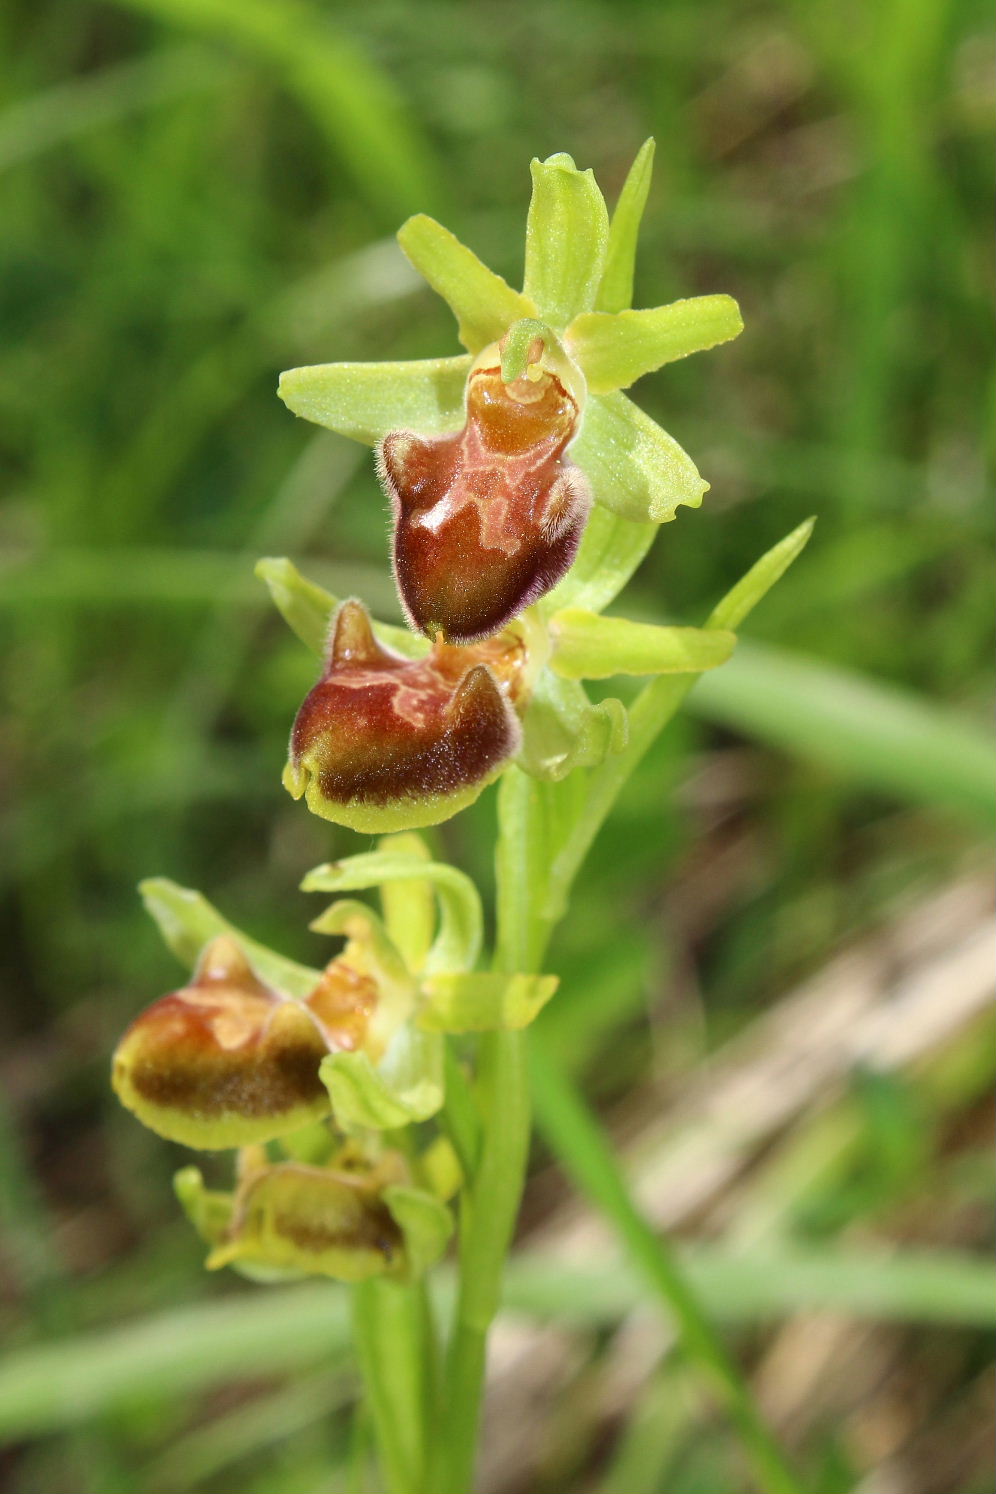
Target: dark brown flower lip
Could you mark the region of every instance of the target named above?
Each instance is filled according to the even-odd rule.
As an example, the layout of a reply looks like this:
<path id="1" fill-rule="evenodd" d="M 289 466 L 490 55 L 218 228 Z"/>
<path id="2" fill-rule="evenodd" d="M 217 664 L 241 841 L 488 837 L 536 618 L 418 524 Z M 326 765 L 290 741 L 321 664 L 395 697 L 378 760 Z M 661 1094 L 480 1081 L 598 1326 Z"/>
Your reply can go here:
<path id="1" fill-rule="evenodd" d="M 301 706 L 293 728 L 285 783 L 296 797 L 307 792 L 309 806 L 319 814 L 364 828 L 387 828 L 393 810 L 417 824 L 421 806 L 432 812 L 454 795 L 467 803 L 518 749 L 521 731 L 513 704 L 522 697 L 525 649 L 520 637 L 490 641 L 476 649 L 456 648 L 438 639 L 427 657 L 408 659 L 378 643 L 363 605 L 351 600 L 343 603 L 333 622 L 326 671 Z"/>
<path id="2" fill-rule="evenodd" d="M 410 431 L 389 432 L 378 448 L 378 473 L 391 501 L 394 518 L 392 557 L 401 602 L 412 626 L 432 637 L 441 632 L 448 640 L 467 643 L 493 634 L 558 582 L 576 557 L 591 503 L 587 479 L 565 454 L 577 431 L 580 411 L 577 400 L 555 373 L 538 368 L 537 376 L 503 384 L 500 365 L 475 367 L 468 381 L 465 426 L 455 435 L 425 439 Z"/>

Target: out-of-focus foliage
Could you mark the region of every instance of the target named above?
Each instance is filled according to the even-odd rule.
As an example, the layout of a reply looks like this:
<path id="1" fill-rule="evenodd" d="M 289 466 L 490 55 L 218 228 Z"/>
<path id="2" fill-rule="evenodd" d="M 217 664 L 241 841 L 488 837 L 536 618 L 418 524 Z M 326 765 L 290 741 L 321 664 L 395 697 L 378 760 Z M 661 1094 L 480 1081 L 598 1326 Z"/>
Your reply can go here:
<path id="1" fill-rule="evenodd" d="M 531 158 L 566 149 L 613 194 L 647 134 L 658 148 L 636 276 L 637 306 L 724 290 L 740 300 L 747 332 L 727 349 L 668 367 L 640 383 L 639 402 L 690 450 L 712 486 L 701 509 L 666 526 L 628 594 L 627 614 L 696 624 L 756 555 L 812 512 L 820 517 L 810 549 L 748 624 L 761 647 L 714 674 L 636 776 L 599 841 L 551 957 L 562 983 L 542 1022 L 599 1101 L 659 1107 L 711 1052 L 834 954 L 972 864 L 991 803 L 979 741 L 989 693 L 991 381 L 988 308 L 991 94 L 987 11 L 975 0 L 889 0 L 885 3 L 559 0 L 337 6 L 281 0 L 138 0 L 70 5 L 11 0 L 0 24 L 0 408 L 3 846 L 0 1185 L 4 1214 L 1 1325 L 10 1346 L 53 1340 L 216 1293 L 170 1195 L 169 1175 L 183 1159 L 120 1113 L 107 1090 L 107 1059 L 119 1030 L 176 978 L 131 889 L 149 874 L 204 888 L 255 935 L 310 963 L 323 957 L 297 884 L 305 867 L 357 850 L 356 838 L 304 815 L 279 787 L 288 728 L 313 666 L 269 612 L 255 557 L 288 553 L 337 594 L 361 593 L 380 616 L 399 618 L 387 565 L 387 518 L 366 451 L 294 420 L 274 396 L 278 369 L 331 360 L 448 356 L 458 350 L 452 321 L 397 250 L 392 231 L 413 211 L 436 214 L 514 285 Z M 69 1411 L 11 1428 L 71 1426 L 10 1456 L 13 1491 L 341 1489 L 327 1469 L 364 1458 L 329 1411 L 347 1399 L 333 1300 L 321 1377 L 287 1383 L 288 1357 L 251 1366 L 247 1386 L 194 1402 L 191 1378 L 99 1403 L 81 1427 Z M 826 1252 L 870 1238 L 980 1248 L 986 1241 L 975 1102 L 990 1070 L 972 1057 L 934 1081 L 857 1079 L 827 1123 L 844 1135 L 792 1208 L 791 1231 Z M 688 1494 L 732 1478 L 715 1441 L 648 1433 L 683 1394 L 658 1370 L 628 1424 L 610 1416 L 568 1436 L 553 1418 L 543 1465 L 518 1483 L 546 1494 L 583 1486 L 626 1489 Z M 964 1435 L 985 1363 L 977 1335 L 942 1326 L 909 1331 L 928 1443 L 914 1494 L 990 1486 Z M 877 1431 L 816 1422 L 789 1429 L 827 1494 L 888 1455 L 891 1402 L 878 1402 Z M 488 885 L 492 793 L 438 834 L 438 848 Z M 572 1417 L 597 1379 L 602 1339 L 586 1335 L 571 1392 Z M 541 1174 L 527 1222 L 557 1196 Z"/>

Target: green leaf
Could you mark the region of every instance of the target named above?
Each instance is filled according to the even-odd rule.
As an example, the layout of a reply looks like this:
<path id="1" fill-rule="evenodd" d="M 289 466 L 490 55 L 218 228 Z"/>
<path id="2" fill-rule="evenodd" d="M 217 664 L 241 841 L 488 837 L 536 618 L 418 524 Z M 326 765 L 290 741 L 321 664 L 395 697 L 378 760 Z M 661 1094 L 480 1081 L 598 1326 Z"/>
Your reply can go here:
<path id="1" fill-rule="evenodd" d="M 609 232 L 607 207 L 591 170 L 580 172 L 569 155 L 560 153 L 542 162 L 534 159 L 531 164 L 533 190 L 527 219 L 524 293 L 539 309 L 539 315 L 561 330 L 580 313 L 592 309 L 604 269 Z"/>
<path id="2" fill-rule="evenodd" d="M 811 516 L 769 550 L 755 563 L 714 608 L 706 624 L 708 628 L 736 630 L 758 603 L 787 570 L 805 547 L 812 533 L 816 520 Z"/>
<path id="3" fill-rule="evenodd" d="M 425 1003 L 419 1013 L 418 1024 L 425 1029 L 452 1033 L 521 1028 L 531 1023 L 556 990 L 559 978 L 553 976 L 473 972 L 464 974 L 440 974 L 426 979 L 422 988 Z"/>
<path id="4" fill-rule="evenodd" d="M 332 892 L 378 888 L 390 882 L 428 880 L 432 885 L 439 900 L 441 918 L 439 931 L 426 962 L 429 971 L 469 969 L 476 963 L 482 941 L 483 919 L 479 894 L 470 878 L 450 865 L 394 852 L 376 851 L 319 866 L 307 874 L 301 884 L 303 891 Z"/>
<path id="5" fill-rule="evenodd" d="M 166 878 L 150 878 L 140 883 L 139 887 L 146 909 L 157 925 L 166 943 L 184 964 L 193 968 L 206 944 L 221 934 L 234 939 L 244 951 L 254 971 L 264 982 L 289 995 L 301 999 L 312 993 L 321 973 L 283 957 L 243 933 L 225 919 L 199 892 L 184 888 Z"/>
<path id="6" fill-rule="evenodd" d="M 298 638 L 317 655 L 324 660 L 331 618 L 341 600 L 320 586 L 306 579 L 288 558 L 267 557 L 257 561 L 254 573 L 267 586 L 274 604 Z M 431 645 L 427 639 L 404 628 L 372 620 L 375 636 L 382 642 L 407 657 L 422 657 Z"/>
<path id="7" fill-rule="evenodd" d="M 453 1231 L 453 1219 L 450 1210 L 435 1196 L 424 1190 L 401 1184 L 390 1184 L 382 1190 L 382 1198 L 403 1236 L 408 1267 L 407 1275 L 415 1280 L 438 1261 L 444 1253 Z"/>
<path id="8" fill-rule="evenodd" d="M 278 395 L 294 414 L 372 447 L 390 431 L 410 429 L 425 437 L 458 431 L 464 420 L 464 392 L 472 361 L 468 354 L 456 357 L 386 363 L 335 363 L 294 368 L 279 375 Z"/>
<path id="9" fill-rule="evenodd" d="M 640 523 L 621 517 L 599 503 L 592 507 L 576 560 L 561 583 L 538 604 L 543 614 L 549 617 L 565 606 L 575 605 L 598 611 L 609 605 L 622 590 L 645 557 L 658 532 L 657 523 Z"/>
<path id="10" fill-rule="evenodd" d="M 596 501 L 626 520 L 659 523 L 672 520 L 679 505 L 697 508 L 709 486 L 679 444 L 622 393 L 591 397 L 586 406 L 581 434 L 570 448 L 570 455 L 588 476 Z"/>
<path id="11" fill-rule="evenodd" d="M 655 142 L 652 136 L 642 145 L 630 169 L 611 218 L 606 262 L 596 301 L 596 309 L 601 312 L 614 313 L 629 308 L 632 303 L 634 270 L 639 231 L 652 177 Z"/>
<path id="12" fill-rule="evenodd" d="M 366 1053 L 360 1051 L 331 1054 L 321 1062 L 319 1074 L 329 1093 L 336 1123 L 345 1131 L 360 1129 L 394 1130 L 427 1119 L 441 1108 L 444 1098 L 442 1037 L 437 1033 L 422 1031 L 407 1025 L 399 1029 L 379 1063 L 375 1066 Z"/>
<path id="13" fill-rule="evenodd" d="M 621 702 L 613 698 L 592 704 L 579 681 L 566 679 L 544 670 L 536 682 L 523 723 L 523 742 L 517 760 L 519 767 L 531 776 L 545 781 L 560 782 L 576 767 L 595 766 L 611 754 L 621 752 L 628 741 L 628 715 Z"/>
<path id="14" fill-rule="evenodd" d="M 696 673 L 722 665 L 731 655 L 737 641 L 733 632 L 684 627 L 648 625 L 619 618 L 606 618 L 580 608 L 568 608 L 557 613 L 551 621 L 552 649 L 551 666 L 558 674 L 573 679 L 609 677 L 616 674 L 649 674 Z"/>
<path id="15" fill-rule="evenodd" d="M 399 244 L 410 262 L 447 304 L 457 318 L 460 341 L 473 355 L 502 336 L 511 323 L 523 318 L 536 316 L 537 307 L 528 296 L 514 290 L 499 276 L 487 267 L 447 229 L 427 215 L 418 214 L 403 224 L 397 235 Z"/>
<path id="16" fill-rule="evenodd" d="M 617 313 L 591 312 L 577 317 L 566 331 L 569 350 L 584 372 L 591 394 L 604 394 L 630 386 L 636 379 L 668 363 L 733 339 L 744 329 L 737 303 L 728 295 L 711 295 L 681 300 L 666 306 L 641 310 L 625 310 Z"/>

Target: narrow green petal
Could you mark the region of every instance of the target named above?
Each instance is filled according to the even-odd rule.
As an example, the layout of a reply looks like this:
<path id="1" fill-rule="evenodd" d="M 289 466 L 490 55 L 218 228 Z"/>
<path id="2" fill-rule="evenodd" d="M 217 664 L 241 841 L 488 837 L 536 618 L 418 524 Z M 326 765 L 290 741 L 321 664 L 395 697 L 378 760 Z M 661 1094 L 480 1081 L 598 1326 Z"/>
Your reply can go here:
<path id="1" fill-rule="evenodd" d="M 302 999 L 311 993 L 320 978 L 320 972 L 280 956 L 235 928 L 199 892 L 185 888 L 165 878 L 151 878 L 139 883 L 139 889 L 146 909 L 157 925 L 166 943 L 183 963 L 194 968 L 206 944 L 221 935 L 232 937 L 241 948 L 257 976 L 263 981 L 286 994 Z"/>
<path id="2" fill-rule="evenodd" d="M 551 621 L 553 648 L 551 667 L 557 673 L 571 679 L 604 678 L 619 674 L 637 675 L 698 673 L 722 665 L 732 654 L 736 641 L 734 632 L 688 627 L 650 625 L 619 618 L 607 618 L 580 608 L 569 608 L 558 612 Z"/>
<path id="3" fill-rule="evenodd" d="M 641 147 L 630 169 L 611 218 L 606 262 L 596 302 L 596 310 L 611 313 L 628 309 L 632 303 L 634 270 L 639 230 L 649 191 L 652 175 L 655 143 L 652 136 Z"/>
<path id="4" fill-rule="evenodd" d="M 465 974 L 438 974 L 423 983 L 424 1005 L 419 1013 L 418 1024 L 425 1029 L 453 1033 L 521 1028 L 531 1023 L 556 989 L 559 978 L 550 976 L 474 972 Z"/>
<path id="5" fill-rule="evenodd" d="M 811 517 L 801 524 L 762 556 L 720 601 L 711 613 L 706 625 L 710 629 L 736 629 L 768 591 L 788 569 L 807 544 L 815 524 L 815 517 Z"/>
<path id="6" fill-rule="evenodd" d="M 295 368 L 281 374 L 277 394 L 294 414 L 372 447 L 391 430 L 410 429 L 426 436 L 455 432 L 464 420 L 464 391 L 472 360 L 468 354 L 455 357 L 387 363 L 334 363 Z"/>
<path id="7" fill-rule="evenodd" d="M 267 587 L 275 605 L 296 636 L 320 658 L 324 658 L 330 622 L 340 600 L 324 588 L 306 579 L 287 557 L 267 557 L 257 562 L 254 573 Z M 375 636 L 382 642 L 408 657 L 422 657 L 431 646 L 427 639 L 404 628 L 372 620 Z"/>
<path id="8" fill-rule="evenodd" d="M 473 967 L 480 951 L 483 929 L 483 918 L 479 894 L 470 877 L 450 865 L 390 852 L 377 851 L 357 855 L 338 862 L 323 865 L 309 872 L 301 883 L 302 891 L 333 892 L 379 888 L 390 882 L 429 881 L 438 895 L 440 910 L 440 928 L 425 967 L 434 970 L 459 970 Z"/>
<path id="9" fill-rule="evenodd" d="M 581 436 L 572 444 L 570 455 L 588 476 L 596 501 L 621 517 L 632 521 L 662 523 L 673 519 L 678 506 L 698 507 L 709 485 L 700 475 L 691 459 L 672 437 L 620 392 L 588 399 Z"/>
<path id="10" fill-rule="evenodd" d="M 591 394 L 604 394 L 630 386 L 636 379 L 668 363 L 728 341 L 744 330 L 737 302 L 727 295 L 712 295 L 686 299 L 652 309 L 622 311 L 612 314 L 600 310 L 577 316 L 568 330 L 568 348 L 582 368 Z"/>
<path id="11" fill-rule="evenodd" d="M 411 263 L 448 305 L 457 318 L 460 341 L 474 355 L 490 343 L 498 340 L 513 321 L 536 315 L 536 306 L 527 296 L 511 288 L 507 282 L 487 267 L 447 229 L 427 215 L 419 214 L 407 220 L 397 234 L 399 244 Z"/>
<path id="12" fill-rule="evenodd" d="M 593 309 L 605 264 L 609 233 L 607 208 L 591 170 L 579 171 L 570 156 L 562 153 L 543 161 L 532 160 L 533 191 L 527 220 L 524 293 L 539 309 L 539 314 L 556 328 L 563 328 L 581 313 Z"/>
<path id="13" fill-rule="evenodd" d="M 381 1196 L 404 1239 L 407 1278 L 419 1278 L 442 1257 L 453 1231 L 453 1218 L 449 1209 L 434 1195 L 424 1190 L 401 1184 L 391 1184 L 383 1189 Z"/>

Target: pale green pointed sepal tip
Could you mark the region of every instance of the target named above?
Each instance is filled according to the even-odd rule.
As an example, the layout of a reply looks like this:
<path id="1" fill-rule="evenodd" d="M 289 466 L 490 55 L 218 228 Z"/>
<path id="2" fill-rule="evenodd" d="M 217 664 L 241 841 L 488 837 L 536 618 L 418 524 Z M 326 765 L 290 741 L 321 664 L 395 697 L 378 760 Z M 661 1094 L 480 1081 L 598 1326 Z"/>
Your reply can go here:
<path id="1" fill-rule="evenodd" d="M 622 189 L 611 219 L 605 267 L 595 303 L 595 310 L 613 313 L 630 308 L 632 303 L 634 272 L 639 233 L 652 179 L 655 142 L 651 136 L 642 145 L 633 162 Z"/>
<path id="2" fill-rule="evenodd" d="M 593 308 L 604 269 L 609 235 L 608 210 L 591 170 L 579 171 L 570 155 L 559 153 L 542 162 L 535 158 L 531 164 L 533 190 L 527 219 L 524 293 L 539 309 L 539 314 L 556 328 L 563 328 L 580 313 Z"/>

